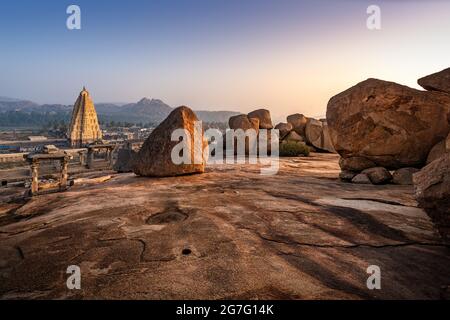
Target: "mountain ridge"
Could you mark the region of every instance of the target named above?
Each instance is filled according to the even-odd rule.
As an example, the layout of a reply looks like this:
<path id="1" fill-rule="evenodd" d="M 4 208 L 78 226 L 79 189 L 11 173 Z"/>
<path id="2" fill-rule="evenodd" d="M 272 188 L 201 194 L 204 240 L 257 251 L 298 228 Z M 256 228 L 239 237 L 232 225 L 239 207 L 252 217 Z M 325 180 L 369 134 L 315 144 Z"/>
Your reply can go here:
<path id="1" fill-rule="evenodd" d="M 99 119 L 103 122 L 118 121 L 122 122 L 143 123 L 158 123 L 165 119 L 174 108 L 173 108 L 159 99 L 144 97 L 137 102 L 124 104 L 106 103 L 97 103 L 95 106 Z M 43 118 L 48 117 L 50 122 L 55 119 L 69 121 L 73 106 L 61 104 L 40 104 L 27 100 L 23 100 L 6 97 L 0 97 L 0 113 L 4 114 L 4 118 L 8 116 L 13 117 L 16 123 L 20 121 L 21 113 L 24 119 L 30 119 L 29 114 L 36 114 Z M 208 122 L 219 122 L 226 123 L 231 116 L 239 114 L 239 112 L 231 111 L 212 111 L 194 110 L 201 121 Z M 4 121 L 0 121 L 0 125 L 7 126 L 9 121 L 5 118 Z M 24 120 L 23 125 L 27 125 L 30 120 Z"/>

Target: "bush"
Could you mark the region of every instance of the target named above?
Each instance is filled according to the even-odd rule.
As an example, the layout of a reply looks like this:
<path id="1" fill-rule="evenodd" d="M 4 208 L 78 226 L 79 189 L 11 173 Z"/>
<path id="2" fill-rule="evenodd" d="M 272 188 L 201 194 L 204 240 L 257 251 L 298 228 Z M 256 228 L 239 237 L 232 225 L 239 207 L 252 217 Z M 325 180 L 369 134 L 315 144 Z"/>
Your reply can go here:
<path id="1" fill-rule="evenodd" d="M 282 157 L 289 157 L 304 156 L 308 156 L 310 152 L 310 148 L 304 144 L 292 141 L 288 141 L 288 142 L 280 144 L 279 155 Z"/>

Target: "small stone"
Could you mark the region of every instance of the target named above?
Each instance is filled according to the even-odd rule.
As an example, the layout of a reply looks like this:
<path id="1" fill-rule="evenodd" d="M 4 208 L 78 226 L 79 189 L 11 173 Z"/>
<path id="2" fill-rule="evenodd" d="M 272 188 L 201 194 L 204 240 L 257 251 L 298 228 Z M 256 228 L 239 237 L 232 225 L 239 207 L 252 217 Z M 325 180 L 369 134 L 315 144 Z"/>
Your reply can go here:
<path id="1" fill-rule="evenodd" d="M 341 180 L 346 181 L 351 181 L 357 174 L 357 172 L 350 171 L 346 170 L 344 170 L 340 172 L 339 177 Z"/>
<path id="2" fill-rule="evenodd" d="M 388 170 L 383 167 L 375 167 L 373 168 L 365 169 L 362 173 L 367 175 L 372 183 L 375 184 L 384 184 L 389 182 L 392 178 L 392 176 Z"/>
<path id="3" fill-rule="evenodd" d="M 412 185 L 413 183 L 413 174 L 419 171 L 419 169 L 410 167 L 406 168 L 402 168 L 397 170 L 393 173 L 393 177 L 392 181 L 394 184 L 401 185 Z"/>
<path id="4" fill-rule="evenodd" d="M 366 174 L 362 173 L 358 174 L 351 180 L 352 183 L 359 184 L 372 184 L 371 180 L 369 178 Z"/>

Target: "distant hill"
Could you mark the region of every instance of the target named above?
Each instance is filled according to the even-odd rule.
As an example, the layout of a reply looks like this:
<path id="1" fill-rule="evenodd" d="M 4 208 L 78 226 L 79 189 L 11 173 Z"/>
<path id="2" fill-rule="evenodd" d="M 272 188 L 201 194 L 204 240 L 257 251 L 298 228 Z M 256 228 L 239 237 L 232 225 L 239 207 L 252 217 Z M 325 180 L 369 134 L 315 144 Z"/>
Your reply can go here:
<path id="1" fill-rule="evenodd" d="M 41 105 L 31 101 L 2 97 L 0 97 L 0 126 L 31 126 L 44 125 L 51 122 L 69 121 L 73 107 L 72 105 L 50 104 Z M 100 122 L 110 122 L 153 123 L 157 124 L 166 118 L 173 109 L 172 107 L 164 103 L 162 100 L 144 98 L 136 102 L 122 105 L 111 103 L 101 103 L 95 104 L 96 109 Z M 240 113 L 228 111 L 198 111 L 194 110 L 201 121 L 212 122 L 226 123 L 230 117 Z"/>

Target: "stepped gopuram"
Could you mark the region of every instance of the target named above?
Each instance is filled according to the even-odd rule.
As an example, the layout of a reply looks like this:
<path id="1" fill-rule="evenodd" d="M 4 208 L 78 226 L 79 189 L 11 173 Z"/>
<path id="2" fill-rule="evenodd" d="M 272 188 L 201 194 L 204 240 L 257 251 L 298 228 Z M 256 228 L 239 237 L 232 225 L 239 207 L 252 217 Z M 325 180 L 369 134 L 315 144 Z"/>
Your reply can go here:
<path id="1" fill-rule="evenodd" d="M 74 106 L 70 126 L 68 132 L 68 137 L 71 147 L 76 148 L 85 146 L 85 145 L 102 139 L 102 133 L 101 133 L 95 108 L 88 91 L 87 91 L 84 86 Z"/>

